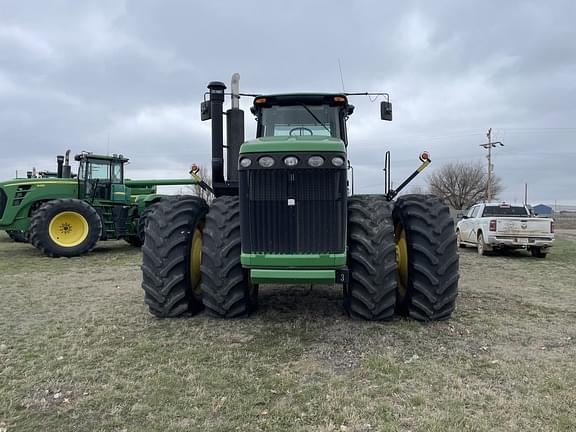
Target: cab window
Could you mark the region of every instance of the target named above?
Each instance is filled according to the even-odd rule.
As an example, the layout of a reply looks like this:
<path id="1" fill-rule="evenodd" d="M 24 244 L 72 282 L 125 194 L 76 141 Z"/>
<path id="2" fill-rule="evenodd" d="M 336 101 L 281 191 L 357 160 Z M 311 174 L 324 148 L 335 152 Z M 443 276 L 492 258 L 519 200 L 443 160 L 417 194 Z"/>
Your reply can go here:
<path id="1" fill-rule="evenodd" d="M 104 180 L 109 181 L 110 177 L 110 166 L 109 162 L 105 161 L 100 161 L 96 162 L 92 162 L 87 166 L 89 167 L 87 175 L 87 180 Z"/>
<path id="2" fill-rule="evenodd" d="M 123 183 L 122 166 L 120 163 L 112 163 L 111 178 L 112 183 Z"/>
<path id="3" fill-rule="evenodd" d="M 262 109 L 258 136 L 330 136 L 342 139 L 340 130 L 339 113 L 340 108 L 323 105 L 318 106 L 312 105 L 295 105 L 291 106 L 277 106 L 267 107 Z"/>

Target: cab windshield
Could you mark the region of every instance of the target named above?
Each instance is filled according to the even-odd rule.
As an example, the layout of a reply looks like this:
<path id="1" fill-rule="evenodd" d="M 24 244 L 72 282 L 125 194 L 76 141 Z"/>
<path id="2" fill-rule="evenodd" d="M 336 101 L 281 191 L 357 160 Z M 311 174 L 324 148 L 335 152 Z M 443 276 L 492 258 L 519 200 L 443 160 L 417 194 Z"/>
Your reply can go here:
<path id="1" fill-rule="evenodd" d="M 104 182 L 119 183 L 123 183 L 123 175 L 122 164 L 118 162 L 114 162 L 103 160 L 91 159 L 93 160 L 81 161 L 79 169 L 79 178 L 90 182 L 97 180 L 101 183 Z"/>
<path id="2" fill-rule="evenodd" d="M 258 136 L 329 136 L 337 138 L 342 138 L 340 128 L 339 107 L 333 107 L 325 105 L 303 105 L 283 106 L 275 106 L 262 108 Z"/>

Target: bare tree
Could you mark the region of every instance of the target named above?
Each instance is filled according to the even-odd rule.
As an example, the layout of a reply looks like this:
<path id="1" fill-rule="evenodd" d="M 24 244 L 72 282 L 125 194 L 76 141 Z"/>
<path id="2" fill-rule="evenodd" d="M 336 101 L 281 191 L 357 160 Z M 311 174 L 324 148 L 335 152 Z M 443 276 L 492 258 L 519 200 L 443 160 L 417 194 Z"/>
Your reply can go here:
<path id="1" fill-rule="evenodd" d="M 425 187 L 424 187 L 421 185 L 413 185 L 409 187 L 407 193 L 410 194 L 425 194 L 426 192 Z"/>
<path id="2" fill-rule="evenodd" d="M 207 191 L 198 185 L 192 185 L 188 187 L 190 194 L 202 198 L 209 204 L 212 202 L 214 195 Z M 199 170 L 197 174 L 203 181 L 209 185 L 211 185 L 211 176 L 209 170 L 204 166 L 199 166 Z"/>
<path id="3" fill-rule="evenodd" d="M 428 179 L 430 192 L 440 197 L 450 206 L 455 209 L 465 209 L 485 199 L 486 200 L 488 176 L 481 162 L 456 162 L 445 165 L 431 174 Z M 493 175 L 491 179 L 491 189 L 492 199 L 496 198 L 501 193 L 503 189 L 500 178 Z"/>

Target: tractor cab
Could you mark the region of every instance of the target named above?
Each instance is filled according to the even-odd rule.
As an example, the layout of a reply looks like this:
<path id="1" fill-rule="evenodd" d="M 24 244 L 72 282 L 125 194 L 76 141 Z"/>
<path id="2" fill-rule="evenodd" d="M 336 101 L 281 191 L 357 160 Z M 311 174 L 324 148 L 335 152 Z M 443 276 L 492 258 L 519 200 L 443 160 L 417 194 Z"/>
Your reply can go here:
<path id="1" fill-rule="evenodd" d="M 258 120 L 257 131 L 257 138 L 277 136 L 290 137 L 329 137 L 338 138 L 347 144 L 346 121 L 349 115 L 353 113 L 354 106 L 349 104 L 346 96 L 341 94 L 288 94 L 284 95 L 257 96 L 251 110 Z"/>
<path id="2" fill-rule="evenodd" d="M 106 156 L 89 153 L 82 153 L 75 156 L 75 160 L 79 162 L 78 178 L 79 184 L 79 194 L 80 198 L 92 201 L 99 200 L 125 202 L 129 199 L 128 191 L 124 184 L 124 165 L 129 159 L 121 155 Z"/>

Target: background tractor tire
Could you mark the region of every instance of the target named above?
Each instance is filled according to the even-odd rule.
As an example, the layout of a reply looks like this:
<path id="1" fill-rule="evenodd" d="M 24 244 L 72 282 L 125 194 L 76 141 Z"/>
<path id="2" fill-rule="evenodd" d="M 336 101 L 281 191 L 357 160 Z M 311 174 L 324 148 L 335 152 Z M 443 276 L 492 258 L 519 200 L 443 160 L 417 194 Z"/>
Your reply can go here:
<path id="1" fill-rule="evenodd" d="M 360 319 L 380 321 L 392 319 L 395 309 L 397 284 L 394 227 L 392 221 L 392 204 L 382 196 L 368 195 L 361 195 L 348 198 L 348 266 L 350 271 L 349 282 L 344 285 L 344 307 L 349 316 Z"/>
<path id="2" fill-rule="evenodd" d="M 136 235 L 126 237 L 125 240 L 127 242 L 131 245 L 135 247 L 141 247 L 144 243 L 145 239 L 145 235 L 146 219 L 149 214 L 153 208 L 153 204 L 145 208 L 145 209 L 140 216 L 138 220 L 138 223 L 136 231 Z"/>
<path id="3" fill-rule="evenodd" d="M 202 308 L 199 291 L 199 285 L 195 278 L 199 273 L 200 262 L 194 263 L 194 238 L 200 231 L 203 220 L 208 209 L 206 202 L 202 198 L 191 196 L 180 196 L 165 199 L 151 206 L 147 216 L 146 235 L 142 249 L 143 255 L 142 267 L 143 279 L 142 285 L 145 295 L 145 302 L 148 306 L 150 313 L 160 318 L 177 317 L 189 312 L 194 314 Z"/>
<path id="4" fill-rule="evenodd" d="M 27 232 L 9 230 L 11 231 L 6 231 L 10 239 L 11 239 L 15 242 L 20 243 L 27 243 L 29 240 L 28 236 L 29 237 Z"/>
<path id="5" fill-rule="evenodd" d="M 399 273 L 398 273 L 399 287 L 397 309 L 399 313 L 421 321 L 434 321 L 448 319 L 454 311 L 458 293 L 459 261 L 454 223 L 448 208 L 436 196 L 414 194 L 400 196 L 395 203 L 393 214 L 396 235 Z"/>
<path id="6" fill-rule="evenodd" d="M 207 215 L 203 235 L 202 263 L 201 268 L 201 284 L 203 296 L 203 301 L 206 313 L 212 316 L 226 318 L 233 318 L 247 315 L 255 308 L 257 301 L 257 286 L 250 283 L 247 273 L 242 267 L 241 262 L 240 208 L 238 197 L 224 196 L 214 199 Z"/>
<path id="7" fill-rule="evenodd" d="M 74 257 L 88 253 L 95 247 L 102 233 L 102 222 L 97 212 L 89 203 L 76 199 L 58 199 L 46 202 L 39 206 L 32 216 L 29 231 L 31 244 L 40 250 L 46 255 L 52 257 Z"/>

